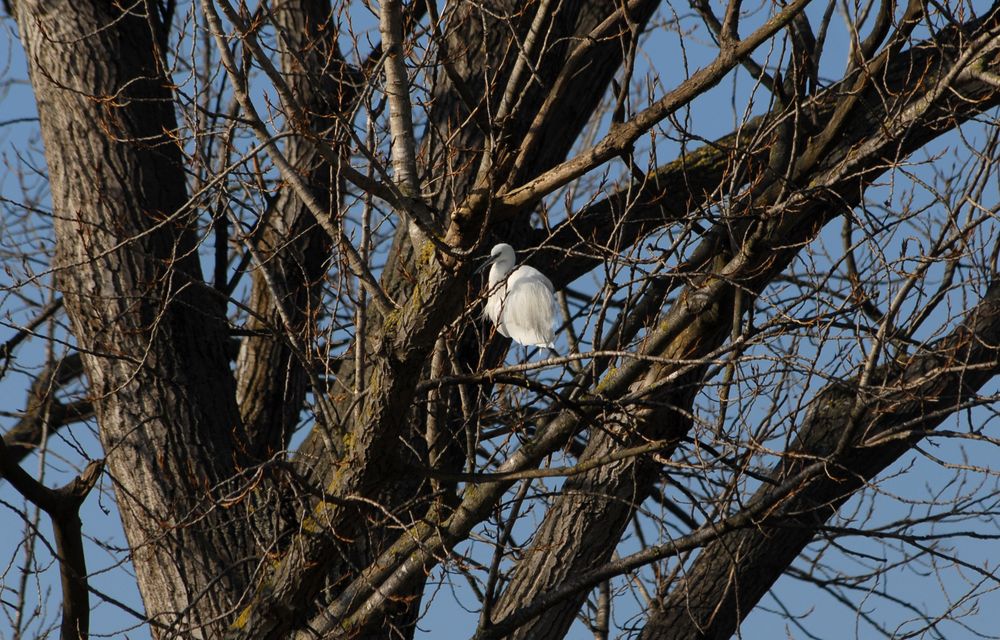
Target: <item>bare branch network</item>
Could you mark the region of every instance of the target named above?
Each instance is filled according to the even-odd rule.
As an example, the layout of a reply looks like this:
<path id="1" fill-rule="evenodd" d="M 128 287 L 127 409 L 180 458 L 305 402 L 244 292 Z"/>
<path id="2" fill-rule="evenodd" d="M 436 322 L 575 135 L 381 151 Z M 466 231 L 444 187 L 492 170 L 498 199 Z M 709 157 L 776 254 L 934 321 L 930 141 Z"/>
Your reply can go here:
<path id="1" fill-rule="evenodd" d="M 886 637 L 993 637 L 1000 582 L 994 546 L 1000 521 L 996 374 L 1000 372 L 1000 120 L 1000 3 L 976 0 L 742 2 L 738 0 L 192 1 L 5 0 L 1 118 L 0 496 L 4 516 L 1 637 L 297 638 L 573 638 Z M 477 260 L 508 243 L 528 270 L 476 275 Z M 518 345 L 505 335 L 544 346 L 553 312 L 554 350 Z M 537 295 L 518 294 L 516 279 L 530 276 Z"/>

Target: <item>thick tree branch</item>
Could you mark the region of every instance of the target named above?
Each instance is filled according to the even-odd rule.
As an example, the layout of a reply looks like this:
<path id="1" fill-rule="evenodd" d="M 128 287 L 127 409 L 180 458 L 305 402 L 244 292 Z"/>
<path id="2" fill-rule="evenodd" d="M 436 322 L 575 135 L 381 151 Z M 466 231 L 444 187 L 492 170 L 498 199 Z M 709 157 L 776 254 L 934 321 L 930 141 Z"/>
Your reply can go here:
<path id="1" fill-rule="evenodd" d="M 975 43 L 952 62 L 946 58 L 953 52 L 940 50 L 941 40 L 915 48 L 898 60 L 897 73 L 886 76 L 887 83 L 904 82 L 914 68 L 934 72 L 934 79 L 907 94 L 894 87 L 884 93 L 912 106 L 908 108 L 884 107 L 899 115 L 887 129 L 878 113 L 870 111 L 860 115 L 858 125 L 847 128 L 853 138 L 843 149 L 852 148 L 851 156 L 830 155 L 811 174 L 812 191 L 795 195 L 790 201 L 777 203 L 760 218 L 767 222 L 745 248 L 684 296 L 645 344 L 650 352 L 689 359 L 719 343 L 707 336 L 717 333 L 717 341 L 727 336 L 732 317 L 718 311 L 716 305 L 734 292 L 731 282 L 758 292 L 843 205 L 858 202 L 866 186 L 893 165 L 891 160 L 910 153 L 934 137 L 1000 102 L 1000 92 L 961 73 L 966 65 L 978 64 Z M 342 621 L 354 611 L 352 624 L 360 624 L 375 611 L 384 598 L 407 583 L 455 541 L 462 539 L 470 527 L 487 515 L 491 505 L 509 486 L 509 482 L 483 485 L 466 497 L 456 513 L 438 528 L 415 528 L 412 538 L 402 540 L 323 613 L 323 621 Z M 511 456 L 498 470 L 504 472 L 525 469 L 565 442 L 578 426 L 576 416 L 565 415 L 548 424 L 543 433 Z M 624 366 L 600 384 L 601 396 L 612 398 L 625 393 L 646 368 L 637 364 Z M 646 374 L 648 388 L 639 397 L 652 393 L 673 381 L 682 372 L 663 367 Z M 981 35 L 980 42 L 988 41 L 992 22 L 986 21 L 973 26 Z M 969 44 L 960 40 L 949 45 Z"/>
<path id="2" fill-rule="evenodd" d="M 352 428 L 354 448 L 336 471 L 335 484 L 327 487 L 329 493 L 350 499 L 355 488 L 369 482 L 391 486 L 397 476 L 410 477 L 409 468 L 383 455 L 393 449 L 401 432 L 407 428 L 406 413 L 419 371 L 443 321 L 461 308 L 460 300 L 464 295 L 465 268 L 456 274 L 427 263 L 424 256 L 412 257 L 398 242 L 382 280 L 388 283 L 400 277 L 401 268 L 406 267 L 408 281 L 419 283 L 419 295 L 383 324 L 379 344 L 390 347 L 386 359 L 376 358 L 368 368 L 369 380 L 361 412 L 367 421 Z M 316 588 L 315 575 L 323 566 L 314 559 L 333 558 L 330 542 L 317 539 L 293 546 L 294 552 L 283 558 L 274 575 L 266 581 L 271 600 L 252 604 L 247 611 L 247 623 L 234 633 L 260 633 L 262 629 L 274 629 L 270 621 L 263 626 L 254 623 L 258 615 L 268 618 L 275 599 L 288 603 L 301 603 L 307 590 Z M 585 122 L 582 118 L 570 128 L 561 123 L 552 145 L 536 158 L 539 167 L 545 167 L 570 147 L 578 129 Z M 347 527 L 338 529 L 333 523 L 343 521 L 353 528 L 357 520 L 348 509 L 333 509 L 323 506 L 322 522 L 346 536 Z M 622 53 L 609 46 L 600 48 L 593 64 L 609 79 Z M 580 77 L 581 90 L 588 103 L 596 104 L 604 89 L 590 78 Z M 561 61 L 557 56 L 545 60 L 546 73 L 558 72 Z M 564 13 L 561 27 L 577 28 L 576 15 Z M 588 6 L 585 17 L 600 20 L 607 14 Z M 459 235 L 462 242 L 474 242 L 477 234 Z M 544 94 L 536 94 L 529 103 L 538 104 Z M 314 452 L 316 446 L 307 444 L 303 451 Z M 585 33 L 592 29 L 592 22 L 583 27 Z M 586 106 L 580 106 L 580 113 L 587 113 Z M 417 264 L 406 265 L 407 258 Z"/>
<path id="3" fill-rule="evenodd" d="M 862 418 L 849 447 L 839 452 L 836 445 L 849 426 L 852 406 L 859 395 L 859 379 L 835 383 L 819 393 L 782 462 L 770 475 L 784 484 L 810 467 L 820 466 L 820 472 L 799 480 L 787 499 L 776 502 L 777 489 L 765 484 L 751 500 L 751 504 L 776 503 L 747 529 L 729 533 L 705 548 L 694 565 L 677 584 L 664 584 L 665 598 L 651 614 L 641 638 L 661 638 L 668 631 L 678 637 L 729 638 L 744 617 L 836 511 L 851 496 L 930 433 L 1000 371 L 1000 283 L 993 282 L 963 323 L 949 336 L 900 362 L 879 369 L 879 394 L 865 394 Z"/>
<path id="4" fill-rule="evenodd" d="M 372 297 L 373 302 L 383 316 L 390 312 L 395 306 L 382 289 L 366 264 L 362 263 L 359 255 L 335 217 L 325 209 L 276 144 L 275 140 L 260 117 L 250 97 L 246 78 L 240 72 L 225 38 L 225 32 L 212 0 L 202 0 L 201 5 L 214 36 L 224 67 L 232 82 L 235 95 L 250 125 L 261 144 L 265 146 L 284 179 L 346 257 L 348 266 L 357 275 Z M 275 82 L 276 87 L 282 88 L 283 101 L 293 109 L 297 103 L 281 76 L 256 45 L 255 37 L 245 28 L 242 35 L 247 45 L 254 48 L 258 59 Z M 239 17 L 226 0 L 220 0 L 220 5 L 235 24 L 243 24 Z M 300 116 L 302 111 L 294 111 L 294 116 Z"/>
<path id="5" fill-rule="evenodd" d="M 62 640 L 86 640 L 89 634 L 89 590 L 79 509 L 85 499 L 100 477 L 104 467 L 104 460 L 92 461 L 80 475 L 64 487 L 55 490 L 47 488 L 29 475 L 11 458 L 9 449 L 0 440 L 0 477 L 6 478 L 18 492 L 50 516 L 55 537 L 63 592 L 61 634 Z"/>
<path id="6" fill-rule="evenodd" d="M 308 342 L 315 333 L 321 302 L 322 287 L 332 242 L 293 189 L 285 188 L 278 194 L 271 214 L 261 221 L 263 227 L 254 243 L 248 243 L 248 255 L 257 254 L 248 308 L 253 310 L 247 329 L 271 333 L 271 327 L 284 327 L 288 332 L 285 338 L 273 335 L 251 335 L 243 340 L 237 363 L 237 398 L 255 456 L 262 460 L 285 448 L 294 428 L 299 423 L 308 385 L 319 384 L 309 369 L 316 366 L 305 357 L 303 342 Z M 357 93 L 336 43 L 337 34 L 330 22 L 330 4 L 323 0 L 283 0 L 274 4 L 270 14 L 283 44 L 281 51 L 282 75 L 307 121 L 297 123 L 316 135 L 331 128 L 330 123 L 354 107 Z M 339 210 L 338 196 L 342 191 L 336 166 L 315 150 L 313 143 L 299 135 L 286 139 L 285 156 L 326 210 Z M 342 144 L 347 136 L 341 127 L 332 127 L 334 140 Z"/>
<path id="7" fill-rule="evenodd" d="M 74 421 L 85 419 L 93 415 L 92 403 L 86 400 L 65 404 L 55 396 L 60 388 L 83 375 L 82 358 L 78 352 L 73 353 L 50 364 L 35 378 L 28 392 L 28 398 L 23 415 L 13 427 L 3 435 L 3 442 L 6 447 L 8 459 L 18 463 L 40 445 L 46 433 L 50 435 L 56 430 Z"/>
<path id="8" fill-rule="evenodd" d="M 592 472 L 580 497 L 564 491 L 549 511 L 525 556 L 537 561 L 519 564 L 509 590 L 513 592 L 502 601 L 497 613 L 506 614 L 536 595 L 556 589 L 561 581 L 572 581 L 582 570 L 608 560 L 615 544 L 601 543 L 608 530 L 622 531 L 634 508 L 626 496 L 646 496 L 653 476 L 622 467 L 609 473 L 603 470 Z M 745 236 L 753 239 L 725 266 L 717 261 L 708 271 L 726 275 L 714 281 L 711 274 L 689 290 L 694 307 L 678 303 L 644 341 L 647 349 L 663 343 L 662 356 L 691 359 L 720 343 L 726 333 L 727 318 L 732 318 L 731 304 L 736 295 L 754 294 L 775 274 L 781 271 L 795 253 L 818 232 L 820 224 L 837 210 L 829 206 L 824 214 L 807 205 L 803 211 L 798 203 L 787 209 L 781 202 L 773 205 L 785 222 Z M 655 405 L 684 406 L 676 396 L 684 392 L 683 377 L 678 379 L 678 367 L 657 365 L 645 373 L 641 361 L 633 361 L 619 368 L 600 388 L 605 395 L 630 384 L 627 399 L 652 401 Z M 911 96 L 902 121 L 890 120 L 898 138 L 918 121 L 930 127 L 934 116 L 924 119 L 932 104 L 947 114 L 961 102 L 949 108 L 936 104 L 994 36 L 987 26 L 975 41 L 967 42 L 960 56 L 929 88 L 926 95 Z M 619 437 L 664 438 L 671 428 L 670 412 L 638 407 L 609 420 L 609 430 L 625 429 Z M 559 635 L 567 630 L 584 594 L 580 592 L 559 606 L 544 607 L 544 613 L 512 636 Z M 833 166 L 825 184 L 814 177 L 812 181 L 842 194 L 842 202 L 855 205 L 871 176 L 855 187 L 853 168 Z M 854 166 L 879 163 L 890 148 L 879 150 L 876 142 L 893 145 L 877 127 L 866 146 L 871 156 Z M 604 447 L 593 450 L 602 456 L 618 442 L 601 442 L 601 435 L 592 435 L 588 453 L 597 442 Z M 577 509 L 575 503 L 585 499 L 595 500 L 604 493 L 607 502 L 600 507 Z M 600 513 L 601 517 L 580 520 L 579 513 Z M 748 283 L 746 290 L 731 287 L 723 282 Z M 745 274 L 756 273 L 749 281 L 737 275 L 746 268 Z M 574 530 L 574 536 L 566 539 L 560 532 Z M 797 221 L 798 215 L 811 221 L 806 225 Z M 565 413 L 568 423 L 576 420 L 576 416 Z M 683 430 L 673 432 L 676 438 L 683 434 Z M 558 556 L 559 562 L 544 561 Z M 758 201 L 754 207 L 768 206 Z M 571 481 L 573 487 L 584 481 Z M 757 253 L 763 248 L 769 255 Z M 616 483 L 625 481 L 622 489 Z"/>
<path id="9" fill-rule="evenodd" d="M 865 406 L 866 424 L 863 441 L 854 441 L 848 451 L 836 452 L 836 443 L 850 419 L 849 406 L 857 395 L 857 380 L 833 384 L 814 400 L 796 443 L 788 451 L 785 461 L 770 474 L 773 482 L 765 484 L 742 510 L 718 522 L 707 524 L 686 536 L 610 562 L 600 568 L 572 576 L 558 589 L 545 591 L 476 636 L 477 640 L 513 636 L 526 623 L 605 581 L 653 562 L 709 545 L 679 585 L 673 585 L 667 600 L 654 610 L 641 638 L 692 637 L 723 640 L 732 636 L 738 623 L 841 504 L 976 395 L 976 390 L 1000 372 L 1000 283 L 994 283 L 963 324 L 948 337 L 912 356 L 906 365 L 879 372 L 895 379 L 881 379 L 882 394 Z"/>
<path id="10" fill-rule="evenodd" d="M 628 121 L 614 128 L 597 144 L 558 166 L 503 195 L 497 204 L 504 210 L 516 211 L 532 206 L 553 191 L 627 150 L 641 136 L 653 126 L 706 90 L 716 84 L 743 58 L 794 18 L 811 0 L 796 0 L 752 34 L 731 47 L 723 48 L 713 62 L 699 70 L 669 93 Z M 453 214 L 453 220 L 459 221 L 468 213 L 461 209 Z"/>
<path id="11" fill-rule="evenodd" d="M 420 198 L 420 187 L 418 179 L 416 160 L 416 142 L 414 134 L 408 76 L 406 71 L 401 9 L 401 0 L 382 0 L 380 7 L 380 29 L 384 51 L 385 89 L 389 107 L 390 143 L 394 177 L 399 191 L 409 199 Z M 421 248 L 425 239 L 423 233 L 415 221 L 406 221 L 409 227 L 409 234 L 414 247 Z M 424 226 L 430 228 L 430 221 L 424 221 Z M 400 210 L 399 214 L 405 216 L 407 212 Z"/>

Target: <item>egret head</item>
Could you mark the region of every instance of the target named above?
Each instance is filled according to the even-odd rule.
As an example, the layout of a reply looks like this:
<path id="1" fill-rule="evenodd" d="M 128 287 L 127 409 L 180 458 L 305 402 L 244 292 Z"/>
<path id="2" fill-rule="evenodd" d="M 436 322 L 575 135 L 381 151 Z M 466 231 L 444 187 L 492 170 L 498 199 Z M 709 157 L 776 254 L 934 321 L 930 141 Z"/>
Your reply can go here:
<path id="1" fill-rule="evenodd" d="M 496 265 L 498 271 L 504 273 L 508 272 L 512 269 L 516 259 L 514 250 L 509 244 L 501 243 L 494 246 L 491 251 L 490 255 L 486 262 L 477 269 L 477 273 L 491 266 Z"/>
<path id="2" fill-rule="evenodd" d="M 515 261 L 515 253 L 512 247 L 509 244 L 501 243 L 494 246 L 491 251 L 491 263 L 512 267 Z"/>

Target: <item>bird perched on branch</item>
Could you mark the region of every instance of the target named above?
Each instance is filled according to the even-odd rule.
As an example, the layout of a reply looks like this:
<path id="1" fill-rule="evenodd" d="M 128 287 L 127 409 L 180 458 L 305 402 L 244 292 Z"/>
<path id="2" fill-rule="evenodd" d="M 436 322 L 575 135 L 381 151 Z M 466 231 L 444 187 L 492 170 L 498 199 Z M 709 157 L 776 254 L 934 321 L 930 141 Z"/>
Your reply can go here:
<path id="1" fill-rule="evenodd" d="M 554 288 L 551 281 L 537 269 L 526 265 L 515 268 L 515 252 L 509 244 L 503 243 L 493 246 L 488 260 L 478 271 L 490 267 L 488 282 L 489 295 L 484 312 L 496 327 L 499 333 L 523 345 L 543 347 L 554 350 L 553 320 L 555 307 Z"/>

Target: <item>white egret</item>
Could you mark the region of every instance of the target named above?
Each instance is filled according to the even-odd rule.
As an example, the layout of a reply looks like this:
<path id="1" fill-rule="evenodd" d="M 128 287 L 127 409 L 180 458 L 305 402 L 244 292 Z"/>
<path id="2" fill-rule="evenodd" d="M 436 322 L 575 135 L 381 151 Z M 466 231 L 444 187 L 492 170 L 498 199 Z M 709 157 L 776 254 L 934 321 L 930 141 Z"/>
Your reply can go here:
<path id="1" fill-rule="evenodd" d="M 485 313 L 496 327 L 499 333 L 523 345 L 553 348 L 553 322 L 555 305 L 553 285 L 547 277 L 535 268 L 525 265 L 514 268 L 515 252 L 509 244 L 502 243 L 493 246 L 488 262 L 479 269 L 490 267 L 488 282 L 489 295 L 485 308 Z"/>

